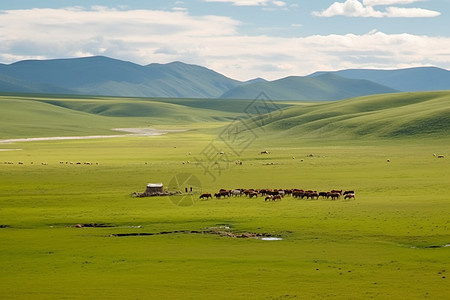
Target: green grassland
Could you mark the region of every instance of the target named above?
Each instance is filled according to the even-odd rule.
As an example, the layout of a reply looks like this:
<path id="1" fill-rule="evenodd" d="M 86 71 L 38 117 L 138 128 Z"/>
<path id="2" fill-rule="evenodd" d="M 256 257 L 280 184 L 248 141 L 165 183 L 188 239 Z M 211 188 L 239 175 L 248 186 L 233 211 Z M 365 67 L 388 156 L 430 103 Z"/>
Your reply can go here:
<path id="1" fill-rule="evenodd" d="M 314 139 L 318 137 L 330 139 L 349 139 L 362 138 L 366 139 L 391 138 L 438 137 L 447 138 L 450 131 L 450 104 L 449 93 L 445 91 L 435 92 L 403 93 L 361 97 L 329 103 L 318 103 L 314 105 L 294 107 L 277 114 L 273 114 L 265 118 L 261 123 L 266 123 L 270 132 L 275 131 L 278 135 L 281 131 L 283 135 Z"/>
<path id="2" fill-rule="evenodd" d="M 450 176 L 448 122 L 445 112 L 449 110 L 450 92 L 435 92 L 365 97 L 330 103 L 276 103 L 284 109 L 265 116 L 242 120 L 253 130 L 242 133 L 243 143 L 234 143 L 224 135 L 235 117 L 243 117 L 250 101 L 234 100 L 228 103 L 191 99 L 66 98 L 46 96 L 3 95 L 0 99 L 2 109 L 1 138 L 104 134 L 118 134 L 110 128 L 136 127 L 179 128 L 190 130 L 153 137 L 127 137 L 106 139 L 22 142 L 1 145 L 0 161 L 0 298 L 5 299 L 319 299 L 325 298 L 342 299 L 445 299 L 449 297 L 450 248 L 449 185 Z M 276 202 L 265 202 L 263 197 L 198 200 L 198 194 L 163 197 L 133 198 L 130 193 L 144 190 L 147 182 L 163 182 L 167 187 L 174 176 L 181 178 L 184 174 L 193 174 L 202 185 L 194 191 L 215 193 L 219 188 L 298 188 L 319 190 L 352 189 L 356 191 L 356 200 L 300 200 L 288 197 Z M 196 231 L 228 225 L 234 233 L 265 233 L 284 239 L 280 241 L 232 238 L 208 234 L 175 233 L 119 237 L 113 235 L 121 233 L 155 233 L 179 231 Z M 75 224 L 105 224 L 112 227 L 76 228 Z M 159 109 L 161 113 L 144 115 L 143 109 Z M 439 126 L 434 125 L 430 116 L 440 118 Z M 89 165 L 64 162 L 94 162 Z M 212 176 L 203 170 L 209 165 Z M 364 126 L 375 128 L 369 134 Z M 7 117 L 6 109 L 16 117 Z M 336 126 L 325 125 L 335 120 Z M 260 154 L 267 149 L 271 154 Z"/>

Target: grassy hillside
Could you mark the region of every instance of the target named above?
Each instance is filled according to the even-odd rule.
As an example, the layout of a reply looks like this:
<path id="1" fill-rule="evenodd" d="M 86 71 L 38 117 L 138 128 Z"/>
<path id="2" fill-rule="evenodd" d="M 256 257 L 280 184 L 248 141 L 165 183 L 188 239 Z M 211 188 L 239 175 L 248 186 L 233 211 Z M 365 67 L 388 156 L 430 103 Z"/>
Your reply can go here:
<path id="1" fill-rule="evenodd" d="M 323 138 L 339 139 L 360 138 L 374 138 L 378 137 L 391 138 L 422 136 L 448 137 L 450 130 L 450 91 L 442 92 L 426 92 L 404 93 L 368 96 L 328 103 L 319 103 L 314 105 L 294 107 L 285 109 L 281 114 L 273 114 L 264 120 L 267 129 L 276 132 L 280 135 L 293 137 L 318 139 Z"/>
<path id="2" fill-rule="evenodd" d="M 118 134 L 112 128 L 125 127 L 166 127 L 174 126 L 180 128 L 202 129 L 215 127 L 218 133 L 222 126 L 239 117 L 248 117 L 246 113 L 247 108 L 256 104 L 250 100 L 135 98 L 51 96 L 38 95 L 34 96 L 5 95 L 0 97 L 0 108 L 3 114 L 0 125 L 1 129 L 0 138 L 104 134 Z M 283 110 L 262 117 L 262 124 L 259 119 L 253 126 L 264 124 L 265 134 L 274 137 L 284 137 L 320 139 L 389 138 L 404 138 L 419 136 L 447 137 L 450 130 L 450 92 L 424 92 L 378 95 L 355 98 L 333 102 L 319 102 L 295 104 L 295 102 L 277 102 L 277 106 Z"/>
<path id="3" fill-rule="evenodd" d="M 119 124 L 133 126 L 144 125 L 143 121 L 140 123 L 135 121 L 121 120 L 94 115 L 63 108 L 37 101 L 13 99 L 5 99 L 3 96 L 0 100 L 1 119 L 0 124 L 1 129 L 0 138 L 35 137 L 70 135 L 113 134 L 112 128 L 117 128 Z"/>
<path id="4" fill-rule="evenodd" d="M 233 105 L 226 106 L 213 100 L 191 100 L 175 99 L 166 103 L 162 99 L 114 98 L 94 98 L 46 96 L 40 95 L 33 96 L 3 95 L 0 99 L 0 109 L 2 116 L 0 123 L 0 138 L 63 136 L 102 134 L 117 134 L 112 128 L 127 127 L 153 127 L 161 125 L 166 127 L 175 125 L 184 128 L 198 127 L 197 123 L 218 123 L 231 120 L 238 116 L 243 114 L 243 110 L 248 102 L 235 101 Z"/>
<path id="5" fill-rule="evenodd" d="M 220 98 L 252 99 L 262 91 L 266 93 L 269 98 L 280 100 L 336 100 L 365 95 L 388 93 L 392 93 L 398 91 L 391 88 L 366 80 L 358 80 L 345 78 L 329 73 L 313 77 L 299 77 L 293 76 L 269 82 L 258 82 L 239 86 L 223 94 Z"/>
<path id="6" fill-rule="evenodd" d="M 38 99 L 43 102 L 72 109 L 96 114 L 112 116 L 144 116 L 166 118 L 169 122 L 178 108 L 179 112 L 185 112 L 183 118 L 204 114 L 205 118 L 217 119 L 224 111 L 226 117 L 232 116 L 237 117 L 243 115 L 247 107 L 253 103 L 253 100 L 245 100 L 233 99 L 223 100 L 219 99 L 181 98 L 141 98 L 107 97 L 96 97 L 80 98 L 76 97 L 68 98 L 63 98 L 52 96 L 49 96 Z M 291 106 L 294 103 L 276 103 L 281 108 Z M 196 113 L 191 113 L 191 109 L 195 109 Z M 135 109 L 138 107 L 142 109 Z"/>
<path id="7" fill-rule="evenodd" d="M 117 134 L 112 128 L 129 127 L 142 127 L 187 128 L 192 129 L 218 127 L 238 117 L 246 117 L 245 111 L 248 106 L 252 104 L 253 100 L 229 100 L 225 101 L 216 99 L 145 98 L 96 97 L 90 96 L 11 94 L 0 94 L 0 110 L 2 114 L 0 121 L 0 139 L 19 137 L 39 137 L 107 134 Z M 280 108 L 291 106 L 292 104 L 279 103 Z"/>

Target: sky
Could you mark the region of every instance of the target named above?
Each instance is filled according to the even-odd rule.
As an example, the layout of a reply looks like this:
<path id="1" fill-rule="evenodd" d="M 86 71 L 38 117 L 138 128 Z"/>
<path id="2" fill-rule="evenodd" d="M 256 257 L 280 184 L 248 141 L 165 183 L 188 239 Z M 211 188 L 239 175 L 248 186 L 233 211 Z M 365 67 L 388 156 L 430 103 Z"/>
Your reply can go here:
<path id="1" fill-rule="evenodd" d="M 450 70 L 450 0 L 204 0 L 180 1 L 164 0 L 86 0 L 82 1 L 68 0 L 0 0 L 0 63 L 7 64 L 26 59 L 48 59 L 81 57 L 101 55 L 145 65 L 152 63 L 166 63 L 177 61 L 204 66 L 232 78 L 244 81 L 259 77 L 271 80 L 293 75 L 304 76 L 317 71 L 331 71 L 352 68 L 391 69 L 424 66 L 435 66 Z"/>

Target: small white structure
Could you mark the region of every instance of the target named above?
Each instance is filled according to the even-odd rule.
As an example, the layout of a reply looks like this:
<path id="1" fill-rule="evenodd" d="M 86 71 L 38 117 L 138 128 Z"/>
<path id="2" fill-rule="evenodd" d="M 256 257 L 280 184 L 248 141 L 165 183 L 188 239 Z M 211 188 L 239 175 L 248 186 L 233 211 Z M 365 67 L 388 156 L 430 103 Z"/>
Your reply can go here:
<path id="1" fill-rule="evenodd" d="M 148 183 L 146 189 L 145 194 L 149 195 L 160 194 L 164 193 L 163 184 L 164 183 Z"/>

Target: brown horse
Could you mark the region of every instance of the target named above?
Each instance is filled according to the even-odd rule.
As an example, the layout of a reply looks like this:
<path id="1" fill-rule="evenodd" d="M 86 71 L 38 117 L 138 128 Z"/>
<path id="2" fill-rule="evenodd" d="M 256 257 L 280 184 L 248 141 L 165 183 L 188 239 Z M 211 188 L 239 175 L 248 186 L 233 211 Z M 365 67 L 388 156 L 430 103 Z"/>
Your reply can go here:
<path id="1" fill-rule="evenodd" d="M 355 194 L 353 193 L 347 193 L 344 198 L 345 199 L 353 199 L 351 198 L 355 199 Z"/>
<path id="2" fill-rule="evenodd" d="M 332 200 L 334 200 L 339 199 L 339 198 L 341 194 L 336 192 L 329 192 L 327 195 L 327 200 L 330 196 Z"/>
<path id="3" fill-rule="evenodd" d="M 230 190 L 220 189 L 219 192 L 220 195 L 226 197 L 224 196 L 229 196 L 231 195 L 231 191 Z"/>
<path id="4" fill-rule="evenodd" d="M 280 195 L 276 195 L 272 197 L 272 201 L 281 200 L 282 198 L 282 196 Z"/>
<path id="5" fill-rule="evenodd" d="M 207 198 L 205 199 L 211 198 L 212 200 L 212 195 L 209 193 L 204 193 L 198 198 L 203 199 L 204 199 Z"/>
<path id="6" fill-rule="evenodd" d="M 342 194 L 342 189 L 340 190 L 333 190 L 335 189 L 331 190 L 331 193 L 337 193 Z"/>
<path id="7" fill-rule="evenodd" d="M 253 197 L 257 198 L 258 197 L 258 193 L 253 191 L 253 192 L 248 193 L 249 198 L 253 198 Z"/>
<path id="8" fill-rule="evenodd" d="M 219 198 L 222 197 L 228 197 L 230 196 L 230 192 L 225 190 L 220 190 L 219 193 L 215 194 L 220 196 L 219 197 Z"/>
<path id="9" fill-rule="evenodd" d="M 304 194 L 304 192 L 302 191 L 296 191 L 292 193 L 292 196 L 295 198 L 302 198 Z"/>
<path id="10" fill-rule="evenodd" d="M 266 197 L 265 200 L 265 201 L 269 201 L 267 200 L 272 201 L 281 200 L 282 198 L 282 196 L 280 195 L 273 195 L 275 196 L 270 195 Z"/>
<path id="11" fill-rule="evenodd" d="M 248 195 L 252 193 L 256 191 L 253 189 L 246 189 L 245 191 L 244 189 L 242 193 L 246 196 L 250 196 Z"/>
<path id="12" fill-rule="evenodd" d="M 307 194 L 307 199 L 311 198 L 312 199 L 317 199 L 319 198 L 319 194 L 318 193 L 314 191 L 315 192 L 311 192 Z"/>

